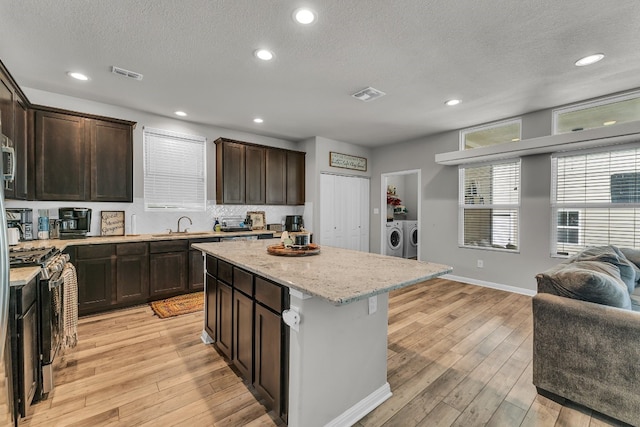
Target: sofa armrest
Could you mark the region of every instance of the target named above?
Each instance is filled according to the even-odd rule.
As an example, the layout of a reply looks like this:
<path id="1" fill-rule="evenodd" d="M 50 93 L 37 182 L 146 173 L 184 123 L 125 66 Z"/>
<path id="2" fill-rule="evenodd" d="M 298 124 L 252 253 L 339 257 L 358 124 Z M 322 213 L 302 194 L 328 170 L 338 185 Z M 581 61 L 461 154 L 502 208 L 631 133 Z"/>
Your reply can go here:
<path id="1" fill-rule="evenodd" d="M 593 303 L 542 293 L 538 293 L 532 300 L 534 328 L 533 337 L 533 383 L 538 387 L 633 425 L 640 425 L 640 339 L 640 313 Z"/>

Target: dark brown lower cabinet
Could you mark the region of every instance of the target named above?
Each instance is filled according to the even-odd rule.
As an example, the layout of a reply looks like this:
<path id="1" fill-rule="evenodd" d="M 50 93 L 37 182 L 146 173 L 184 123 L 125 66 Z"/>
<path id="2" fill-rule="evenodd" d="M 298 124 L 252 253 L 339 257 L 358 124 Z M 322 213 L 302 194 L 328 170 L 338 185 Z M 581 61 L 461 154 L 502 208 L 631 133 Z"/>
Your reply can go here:
<path id="1" fill-rule="evenodd" d="M 150 294 L 152 297 L 164 295 L 171 295 L 183 292 L 186 288 L 187 282 L 187 252 L 175 252 L 173 253 L 152 254 L 150 257 Z"/>
<path id="2" fill-rule="evenodd" d="M 149 296 L 149 258 L 146 242 L 138 242 L 136 243 L 118 244 L 116 248 L 117 255 L 116 266 L 116 303 L 122 303 L 132 302 L 137 303 L 144 302 Z"/>
<path id="3" fill-rule="evenodd" d="M 254 341 L 255 357 L 255 368 L 253 384 L 256 389 L 266 401 L 266 406 L 280 413 L 284 370 L 282 363 L 282 317 L 257 303 L 255 303 L 255 337 Z"/>
<path id="4" fill-rule="evenodd" d="M 206 278 L 205 303 L 205 331 L 213 341 L 217 341 L 217 279 L 207 271 Z"/>
<path id="5" fill-rule="evenodd" d="M 235 365 L 242 377 L 253 386 L 260 395 L 266 407 L 276 413 L 286 422 L 288 413 L 288 345 L 286 328 L 280 313 L 289 306 L 287 288 L 246 271 L 234 265 L 207 255 L 206 260 L 206 294 L 207 308 L 205 314 L 205 328 L 219 352 Z"/>
<path id="6" fill-rule="evenodd" d="M 193 250 L 189 250 L 189 285 L 188 283 L 189 290 L 200 291 L 204 289 L 204 261 L 203 256 L 201 251 L 191 249 Z"/>
<path id="7" fill-rule="evenodd" d="M 216 347 L 230 360 L 232 359 L 233 333 L 233 292 L 231 287 L 218 279 L 216 292 L 217 294 L 217 318 L 216 325 L 217 329 L 216 334 Z"/>
<path id="8" fill-rule="evenodd" d="M 115 264 L 114 260 L 115 248 L 111 243 L 104 245 L 90 245 L 80 246 L 76 248 L 76 259 L 75 264 L 77 272 L 78 288 L 78 306 L 79 314 L 84 314 L 99 311 L 109 307 L 113 303 L 114 275 Z"/>
<path id="9" fill-rule="evenodd" d="M 233 291 L 233 338 L 232 342 L 233 348 L 232 352 L 233 356 L 232 361 L 244 378 L 251 382 L 253 378 L 253 324 L 254 326 L 253 318 L 254 304 L 252 298 L 235 289 Z"/>

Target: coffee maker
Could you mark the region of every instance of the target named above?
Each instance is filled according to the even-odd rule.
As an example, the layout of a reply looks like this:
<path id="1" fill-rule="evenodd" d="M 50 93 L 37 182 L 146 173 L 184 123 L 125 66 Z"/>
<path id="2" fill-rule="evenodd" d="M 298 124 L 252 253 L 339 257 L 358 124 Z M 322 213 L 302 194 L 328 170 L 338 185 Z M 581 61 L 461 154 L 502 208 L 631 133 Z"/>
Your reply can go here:
<path id="1" fill-rule="evenodd" d="M 91 227 L 91 208 L 59 208 L 59 239 L 66 239 L 85 238 Z"/>
<path id="2" fill-rule="evenodd" d="M 34 239 L 33 230 L 33 216 L 32 209 L 28 208 L 8 208 L 6 210 L 7 228 L 18 228 L 20 233 L 20 241 L 30 241 Z"/>
<path id="3" fill-rule="evenodd" d="M 302 215 L 288 215 L 285 219 L 285 230 L 289 232 L 300 232 L 304 228 L 304 224 Z"/>

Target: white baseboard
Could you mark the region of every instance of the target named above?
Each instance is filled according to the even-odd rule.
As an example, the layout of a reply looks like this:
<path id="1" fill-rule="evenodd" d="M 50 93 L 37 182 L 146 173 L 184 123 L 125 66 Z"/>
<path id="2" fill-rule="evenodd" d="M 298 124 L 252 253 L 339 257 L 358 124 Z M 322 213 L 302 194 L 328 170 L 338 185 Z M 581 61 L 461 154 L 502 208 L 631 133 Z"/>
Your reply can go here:
<path id="1" fill-rule="evenodd" d="M 356 404 L 326 424 L 325 427 L 339 427 L 352 426 L 362 418 L 385 401 L 392 396 L 389 383 L 387 381 L 383 386 L 376 390 Z"/>
<path id="2" fill-rule="evenodd" d="M 201 339 L 204 344 L 210 344 L 214 343 L 214 341 L 208 334 L 204 329 L 201 334 Z"/>
<path id="3" fill-rule="evenodd" d="M 537 294 L 537 291 L 501 284 L 479 280 L 448 274 L 439 277 L 446 279 L 479 286 L 520 294 L 529 296 L 533 296 Z"/>

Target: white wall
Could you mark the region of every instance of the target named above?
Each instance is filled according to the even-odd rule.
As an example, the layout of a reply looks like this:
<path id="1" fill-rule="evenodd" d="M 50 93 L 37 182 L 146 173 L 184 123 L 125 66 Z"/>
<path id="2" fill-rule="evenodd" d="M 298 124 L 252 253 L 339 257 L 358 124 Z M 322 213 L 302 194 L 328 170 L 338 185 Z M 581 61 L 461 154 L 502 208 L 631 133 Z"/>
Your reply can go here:
<path id="1" fill-rule="evenodd" d="M 37 222 L 37 209 L 52 209 L 56 211 L 58 207 L 73 206 L 89 207 L 93 210 L 92 235 L 99 235 L 100 210 L 125 210 L 127 224 L 133 213 L 137 215 L 137 233 L 158 233 L 170 228 L 176 230 L 177 220 L 182 214 L 187 215 L 193 220 L 192 231 L 211 230 L 215 216 L 245 215 L 246 211 L 265 211 L 266 223 L 281 222 L 286 215 L 303 214 L 304 207 L 280 206 L 236 206 L 215 204 L 215 147 L 214 140 L 223 137 L 270 146 L 301 151 L 305 151 L 303 146 L 294 142 L 212 126 L 207 126 L 173 118 L 160 116 L 130 109 L 28 88 L 22 88 L 31 103 L 137 122 L 137 125 L 133 132 L 134 184 L 134 203 L 91 203 L 7 201 L 7 207 L 25 207 L 34 209 L 34 222 Z M 152 213 L 144 211 L 143 198 L 143 141 L 142 130 L 146 126 L 207 137 L 207 192 L 208 206 L 206 212 L 164 213 Z M 128 223 L 125 232 L 131 232 Z"/>
<path id="2" fill-rule="evenodd" d="M 533 292 L 536 288 L 535 275 L 560 261 L 550 257 L 550 160 L 548 155 L 526 156 L 522 161 L 522 175 L 520 237 L 520 252 L 515 254 L 502 252 L 458 247 L 458 168 L 454 166 L 444 166 L 434 163 L 435 154 L 458 150 L 458 130 L 374 149 L 372 159 L 371 206 L 380 206 L 380 174 L 403 170 L 422 169 L 422 178 L 420 184 L 421 221 L 420 238 L 421 259 L 450 265 L 454 267 L 453 275 L 465 278 L 472 282 L 518 288 L 524 292 Z M 531 138 L 551 134 L 551 112 L 547 110 L 523 116 L 523 138 Z M 380 248 L 380 231 L 381 215 L 371 215 L 371 249 Z M 483 259 L 484 268 L 477 268 L 477 259 Z"/>

